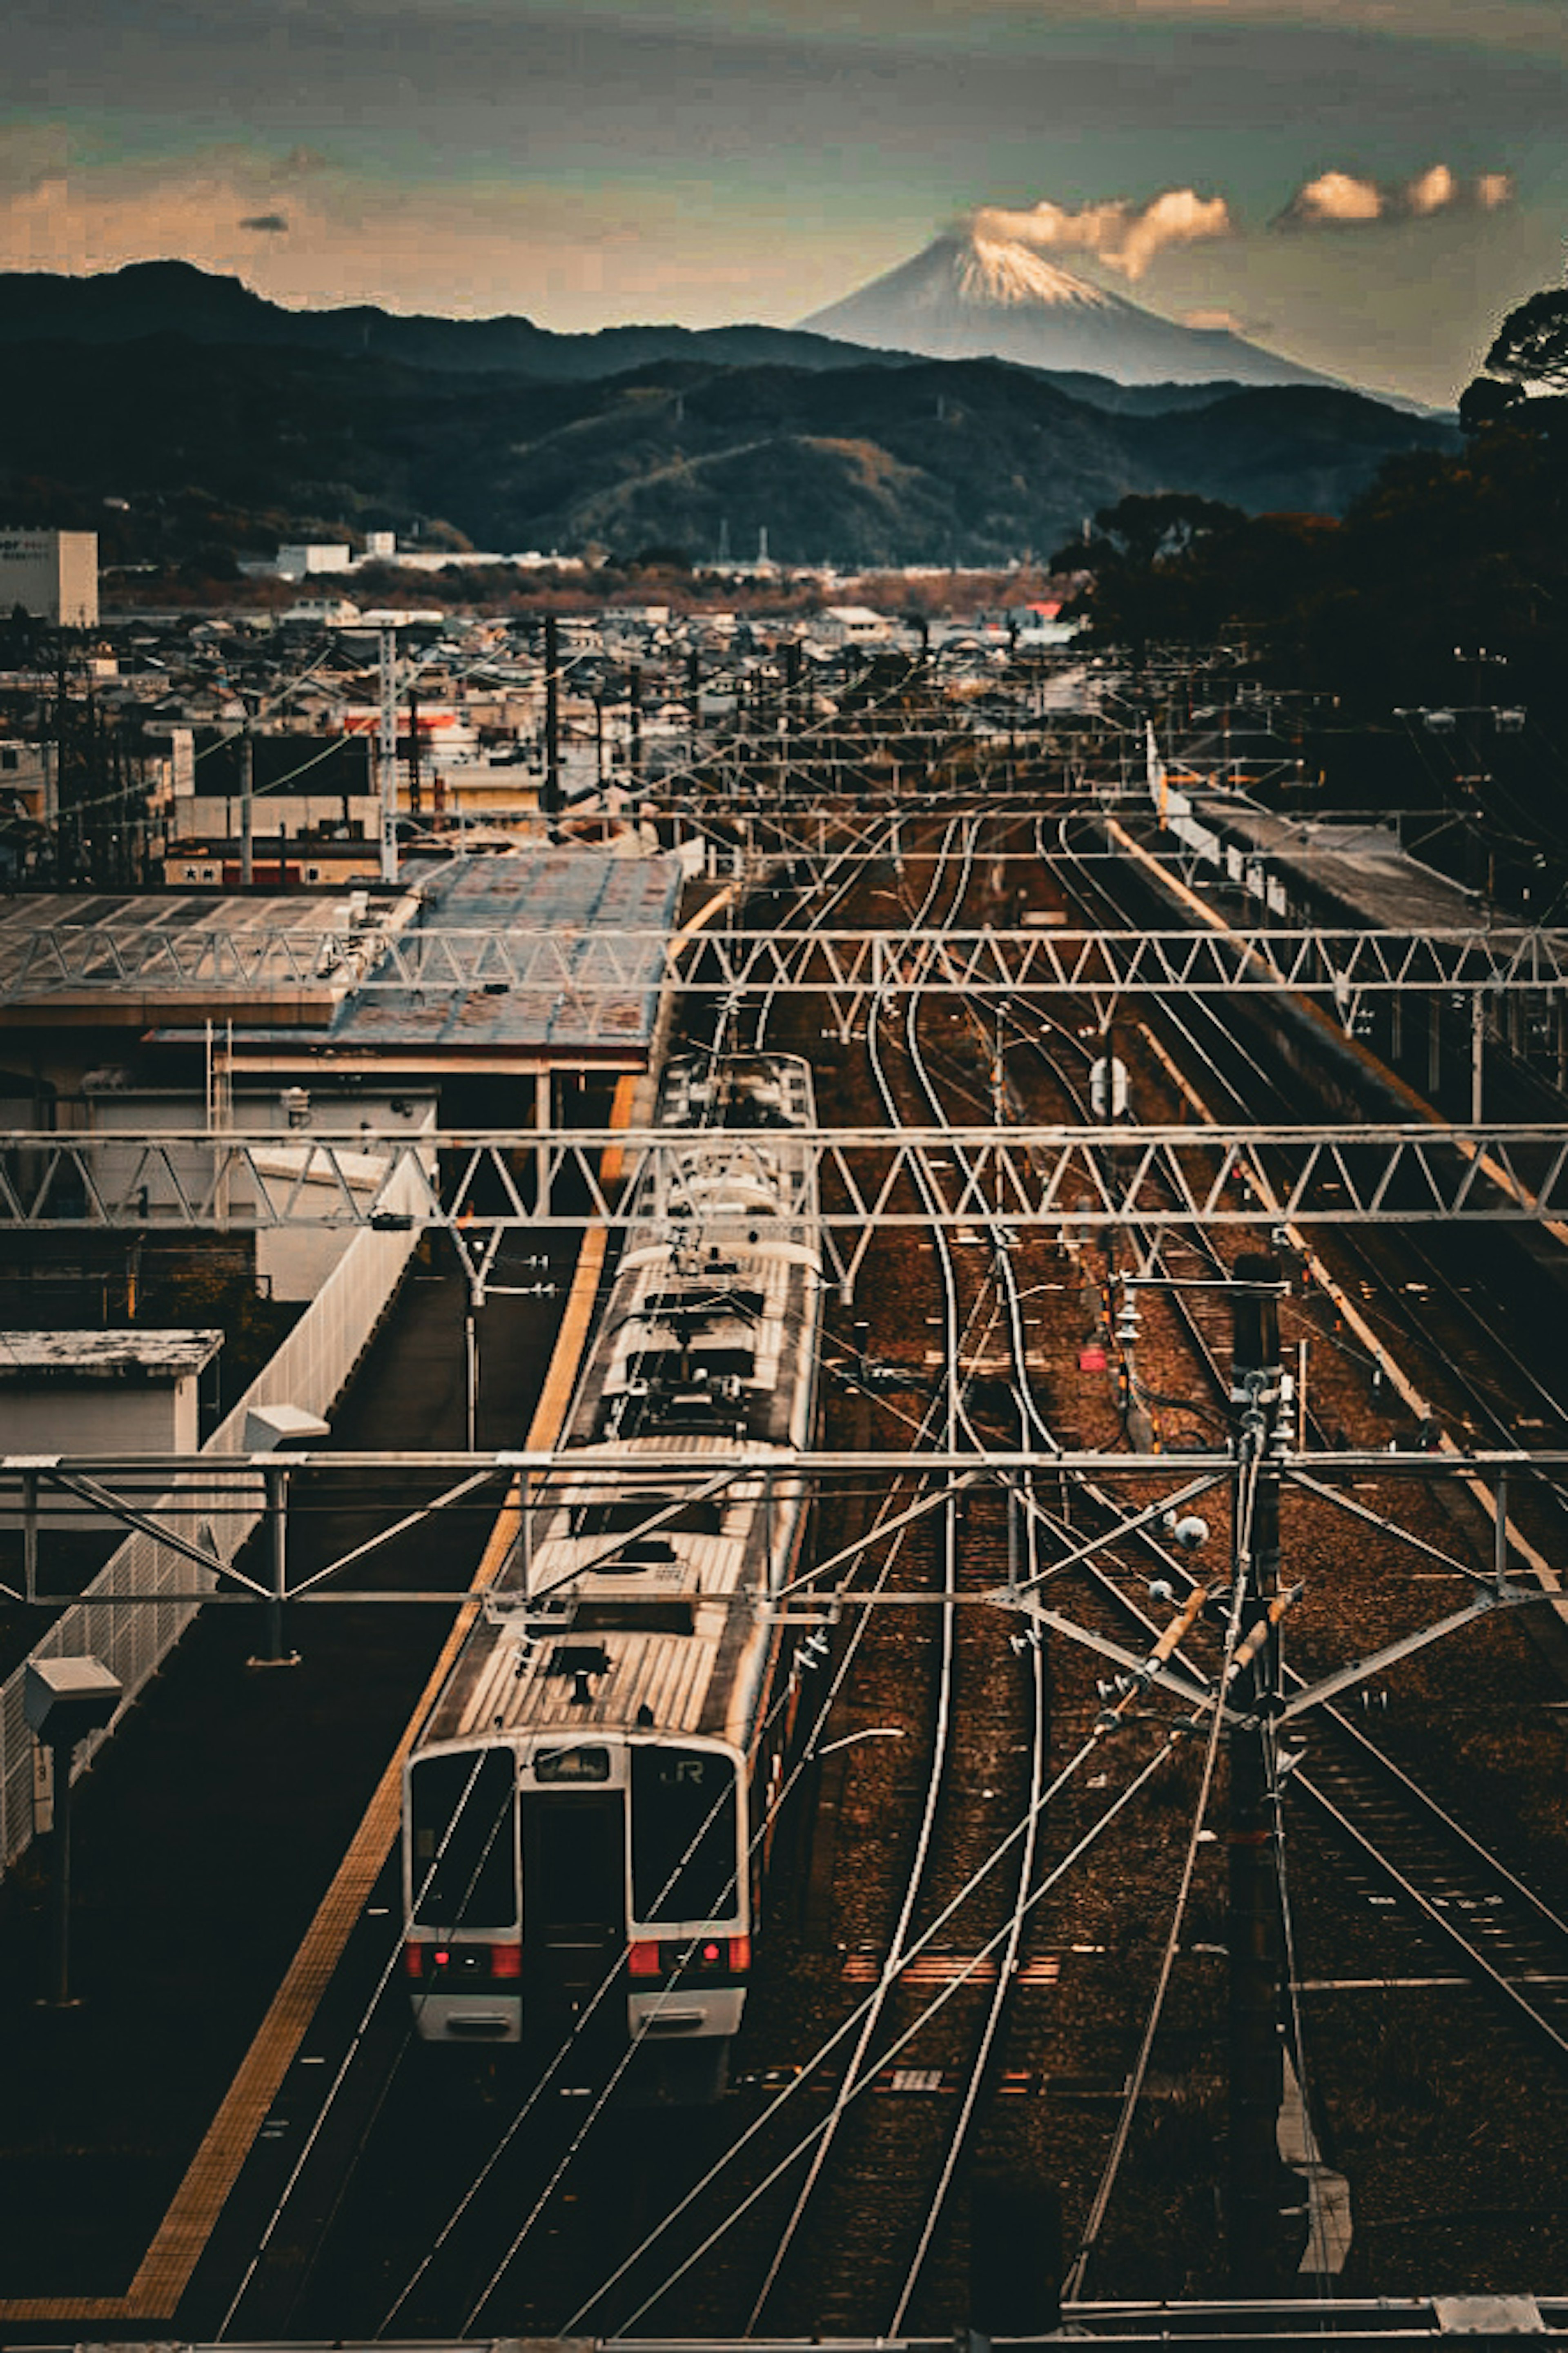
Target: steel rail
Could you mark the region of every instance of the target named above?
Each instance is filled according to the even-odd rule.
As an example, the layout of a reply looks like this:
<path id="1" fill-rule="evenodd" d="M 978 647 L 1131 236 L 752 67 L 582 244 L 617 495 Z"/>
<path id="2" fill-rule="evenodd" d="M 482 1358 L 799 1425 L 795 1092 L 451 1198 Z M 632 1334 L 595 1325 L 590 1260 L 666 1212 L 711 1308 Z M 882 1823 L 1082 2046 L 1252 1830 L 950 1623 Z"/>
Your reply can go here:
<path id="1" fill-rule="evenodd" d="M 938 1806 L 950 1758 L 957 1620 L 951 1603 L 957 1589 L 957 1517 L 951 1499 L 943 1513 L 943 1560 L 938 1684 L 932 1746 L 919 1823 L 883 1968 L 864 2008 L 855 2039 L 792 2206 L 777 2239 L 745 2327 L 747 2336 L 755 2332 L 814 2198 L 847 2109 L 867 2078 L 866 2058 L 892 1995 L 928 1862 Z M 946 1445 L 953 1450 L 961 1414 L 959 1287 L 954 1254 L 940 1226 L 932 1219 L 932 1229 L 943 1298 L 945 1376 L 943 1387 Z M 902 1114 L 881 1051 L 882 1004 L 876 1003 L 866 1024 L 864 1042 L 873 1079 L 889 1120 L 896 1126 Z M 926 914 L 938 895 L 952 830 L 950 827 L 919 913 Z M 925 1207 L 935 1208 L 934 1178 L 924 1173 L 916 1180 Z M 968 864 L 960 870 L 959 893 Z"/>
<path id="2" fill-rule="evenodd" d="M 1318 1721 L 1327 1720 L 1370 1767 L 1393 1783 L 1403 1802 L 1418 1811 L 1434 1829 L 1460 1847 L 1469 1863 L 1500 1883 L 1510 1896 L 1532 1913 L 1548 1936 L 1560 1942 L 1568 1955 L 1568 1924 L 1536 1892 L 1514 1874 L 1489 1849 L 1486 1848 L 1341 1711 L 1330 1705 L 1318 1711 Z M 1287 1678 L 1299 1683 L 1304 1680 L 1298 1672 L 1287 1670 Z"/>
<path id="3" fill-rule="evenodd" d="M 1568 1964 L 1568 1926 L 1538 1894 L 1523 1883 L 1339 1709 L 1325 1704 L 1317 1715 L 1351 1752 L 1361 1770 L 1377 1777 L 1405 1813 L 1460 1856 L 1465 1867 L 1501 1892 L 1503 1901 L 1524 1912 L 1563 1961 Z M 1470 1973 L 1508 2005 L 1560 2063 L 1568 2058 L 1568 2039 L 1462 1930 L 1447 1908 L 1426 1894 L 1372 1833 L 1347 1811 L 1308 1770 L 1298 1767 L 1290 1778 L 1302 1793 L 1345 1836 L 1456 1952 Z M 1233 1095 L 1236 1092 L 1186 1024 L 1176 1023 L 1213 1077 Z M 1260 1082 L 1274 1091 L 1275 1082 L 1237 1042 L 1230 1039 Z M 1307 1688 L 1307 1677 L 1287 1667 L 1286 1681 L 1298 1691 Z M 1194 1322 L 1192 1337 L 1206 1356 L 1206 1342 Z M 1483 1401 L 1478 1401 L 1490 1420 L 1497 1420 Z M 1109 898 L 1102 884 L 1097 884 L 1100 896 Z"/>
<path id="4" fill-rule="evenodd" d="M 1040 1830 L 1047 1731 L 1043 1648 L 1037 1641 L 1029 1645 L 1032 1689 L 1028 1828 L 1020 1852 L 1015 1896 L 962 2094 L 947 2137 L 947 2149 L 889 2323 L 888 2334 L 896 2337 L 902 2329 L 979 2108 L 989 2066 L 1013 1994 L 1017 1956 L 1025 1924 L 1024 1900 L 1033 1879 Z M 1022 1438 L 1033 1428 L 1049 1447 L 1056 1443 L 1036 1406 L 1029 1386 L 1022 1318 L 1015 1275 L 1000 1221 L 991 1221 L 993 1276 L 1000 1278 L 1005 1302 L 1014 1370 L 1012 1385 Z M 916 1001 L 911 997 L 905 1020 L 913 1069 L 934 1113 L 943 1117 L 941 1101 L 919 1048 Z M 1035 1554 L 1037 1528 L 1032 1514 L 1024 1523 L 1032 1564 Z M 973 1024 L 973 1005 L 966 999 L 966 1011 Z"/>
<path id="5" fill-rule="evenodd" d="M 1419 1913 L 1426 1926 L 1455 1948 L 1468 1968 L 1549 2050 L 1559 2063 L 1568 2063 L 1568 2039 L 1538 2010 L 1517 1986 L 1463 1935 L 1439 1906 L 1411 1881 L 1363 1830 L 1333 1801 L 1322 1788 L 1298 1771 L 1293 1777 L 1304 1794 Z"/>

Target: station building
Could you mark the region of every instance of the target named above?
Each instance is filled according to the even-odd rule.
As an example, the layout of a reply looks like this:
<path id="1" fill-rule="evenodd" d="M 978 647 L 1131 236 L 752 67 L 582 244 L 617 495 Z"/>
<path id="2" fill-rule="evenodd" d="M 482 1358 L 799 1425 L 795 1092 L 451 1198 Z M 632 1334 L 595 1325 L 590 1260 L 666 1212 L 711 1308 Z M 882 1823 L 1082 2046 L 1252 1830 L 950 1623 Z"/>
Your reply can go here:
<path id="1" fill-rule="evenodd" d="M 0 1358 L 0 1412 L 5 1419 L 6 1450 L 11 1453 L 195 1453 L 200 1444 L 198 1384 L 224 1344 L 221 1329 L 133 1329 L 9 1331 Z M 51 1498 L 49 1531 L 102 1532 L 103 1517 L 100 1511 L 68 1512 Z M 0 1525 L 15 1528 L 18 1514 L 0 1514 Z"/>
<path id="2" fill-rule="evenodd" d="M 92 899 L 90 923 L 70 895 L 29 894 L 0 904 L 0 1129 L 92 1138 L 94 1181 L 114 1199 L 138 1198 L 146 1232 L 179 1231 L 186 1202 L 212 1192 L 214 1134 L 247 1141 L 247 1167 L 225 1179 L 227 1213 L 244 1228 L 249 1176 L 376 1190 L 390 1138 L 419 1141 L 436 1128 L 525 1128 L 604 1121 L 617 1083 L 650 1070 L 664 1001 L 662 940 L 673 927 L 686 875 L 682 860 L 561 846 L 535 853 L 428 863 L 406 872 L 401 887 L 277 896 L 182 892 Z M 249 1253 L 258 1282 L 277 1299 L 310 1298 L 351 1229 L 297 1227 L 256 1234 Z M 48 1144 L 10 1151 L 9 1180 L 26 1196 L 47 1180 Z M 327 1175 L 312 1156 L 313 1136 L 355 1137 L 364 1141 Z M 419 954 L 417 978 L 405 985 L 396 950 L 401 939 Z M 143 1163 L 135 1138 L 151 1134 L 177 1139 Z"/>

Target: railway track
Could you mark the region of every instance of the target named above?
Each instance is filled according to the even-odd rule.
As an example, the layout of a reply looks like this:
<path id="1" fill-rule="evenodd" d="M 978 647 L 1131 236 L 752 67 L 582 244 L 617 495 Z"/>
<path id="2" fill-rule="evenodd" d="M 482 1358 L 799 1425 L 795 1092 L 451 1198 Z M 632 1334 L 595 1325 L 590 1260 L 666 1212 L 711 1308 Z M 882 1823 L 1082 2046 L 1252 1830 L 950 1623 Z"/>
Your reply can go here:
<path id="1" fill-rule="evenodd" d="M 1038 1653 L 1031 1654 L 1026 1738 L 998 1738 L 994 1629 L 959 1621 L 950 1599 L 941 1611 L 938 1726 L 914 1853 L 885 1951 L 874 1960 L 875 1982 L 831 2111 L 752 2306 L 747 2333 L 759 2327 L 811 2212 L 817 2215 L 810 2249 L 810 2301 L 818 2327 L 837 2325 L 832 2225 L 822 2223 L 821 2207 L 878 2215 L 882 2273 L 892 2274 L 887 2331 L 901 2330 L 940 2229 L 959 2160 L 981 2105 L 987 2073 L 1001 2032 L 1022 1926 L 1021 1901 L 1032 1876 L 1044 1738 L 1044 1678 Z M 966 1905 L 960 1920 L 967 1942 L 990 1932 L 1001 1909 L 1001 1949 L 937 2036 L 923 2022 L 926 1974 L 902 1963 L 905 1952 L 948 1915 L 976 1855 L 991 1843 L 989 1820 L 964 1822 L 974 1811 L 973 1793 L 954 1786 L 950 1737 L 961 1712 L 969 1762 L 979 1746 L 1022 1749 L 1030 1761 L 1022 1807 L 1028 1824 L 1013 1866 L 992 1881 L 983 1903 Z M 896 2192 L 888 2179 L 885 2135 L 867 2126 L 843 2162 L 836 2155 L 853 2101 L 887 2069 L 887 2053 L 902 2046 L 923 2063 L 915 2073 L 950 2084 L 957 2097 L 950 2112 L 915 2133 L 922 2147 L 907 2190 Z M 965 1335 L 983 1309 L 983 1286 L 961 1278 L 954 1252 L 940 1225 L 933 1224 L 931 1247 L 944 1297 L 942 1404 L 946 1443 L 980 1439 L 959 1369 Z M 955 844 L 949 838 L 912 919 L 926 922 L 945 889 L 949 851 L 955 867 L 949 920 L 961 905 L 973 861 L 973 828 Z M 868 1026 L 866 1048 L 885 1118 L 901 1123 L 898 1092 L 880 1047 L 881 1007 Z M 994 1579 L 999 1572 L 972 1512 L 964 1515 L 962 1575 Z M 950 1501 L 940 1513 L 944 1593 L 956 1595 L 960 1570 L 959 1515 Z M 930 1100 L 912 1006 L 904 1026 L 908 1071 Z M 982 1803 L 1001 1796 L 1008 1820 L 1018 1812 L 1016 1792 L 986 1788 Z M 853 2247 L 857 2292 L 863 2298 L 865 2253 Z M 853 2320 L 853 2295 L 842 2306 L 843 2326 Z"/>
<path id="2" fill-rule="evenodd" d="M 1534 2052 L 1568 2064 L 1568 1926 L 1339 1711 L 1326 1709 L 1314 1713 L 1312 1765 L 1293 1774 L 1290 1785 L 1332 1828 L 1363 1865 L 1370 1892 L 1392 1892 L 1426 1938 L 1489 1994 Z"/>
<path id="3" fill-rule="evenodd" d="M 1483 1989 L 1531 2049 L 1561 2065 L 1568 2059 L 1568 1925 L 1543 1897 L 1525 1883 L 1341 1710 L 1324 1706 L 1310 1716 L 1311 1762 L 1297 1767 L 1287 1786 L 1351 1851 L 1374 1901 L 1393 1903 L 1470 1982 Z M 1331 1253 L 1377 1293 L 1381 1321 L 1422 1351 L 1423 1373 L 1428 1379 L 1435 1341 L 1425 1310 L 1418 1314 L 1389 1277 L 1388 1258 L 1421 1266 L 1426 1279 L 1424 1299 L 1440 1298 L 1473 1349 L 1478 1340 L 1494 1382 L 1499 1362 L 1554 1417 L 1565 1414 L 1560 1399 L 1426 1251 L 1403 1236 L 1381 1236 L 1376 1257 L 1352 1237 L 1339 1235 Z M 1287 1104 L 1276 1082 L 1205 1004 L 1184 1019 L 1161 1009 L 1200 1066 L 1199 1084 L 1224 1090 L 1224 1110 L 1240 1118 L 1277 1116 Z M 1470 1384 L 1464 1394 L 1485 1432 L 1502 1446 L 1518 1442 L 1512 1423 L 1490 1398 Z M 1188 1330 L 1216 1388 L 1224 1384 L 1208 1335 L 1193 1318 Z M 1077 883 L 1105 908 L 1116 907 L 1101 884 L 1089 877 Z M 1287 1688 L 1304 1688 L 1305 1678 L 1288 1670 Z"/>
<path id="4" fill-rule="evenodd" d="M 811 2326 L 854 2326 L 885 2298 L 900 2316 L 912 2299 L 937 2233 L 1003 2013 L 1033 1848 L 1031 1796 L 1043 1767 L 1043 1684 L 1035 1658 L 1023 1835 L 1004 1872 L 989 1823 L 963 1826 L 966 1809 L 1001 1791 L 968 1792 L 955 1776 L 951 1732 L 961 1707 L 969 1755 L 996 1720 L 995 1630 L 953 1607 L 960 1570 L 959 1518 L 950 1502 L 934 1514 L 937 1620 L 931 1713 L 936 1722 L 907 1830 L 888 1820 L 878 1846 L 906 1858 L 874 1899 L 884 1917 L 869 1961 L 870 1989 L 808 2069 L 774 2104 L 779 2112 L 802 2091 L 810 2117 L 812 2075 L 826 2106 L 779 2151 L 779 2134 L 761 2145 L 760 2179 L 740 2174 L 716 2224 L 692 2248 L 668 2244 L 662 2277 L 646 2259 L 682 2218 L 678 2208 L 567 2325 L 626 2306 L 618 2327 L 636 2327 L 733 2233 L 732 2271 L 753 2276 L 747 2332 L 802 2299 Z M 931 2058 L 930 2016 L 951 2003 L 939 2053 L 962 2087 L 955 2124 L 909 2164 L 908 2135 L 863 2103 L 902 2052 Z M 949 1449 L 960 1433 L 978 1440 L 959 1366 L 983 1296 L 965 1280 L 938 1229 L 930 1247 L 940 1295 L 941 1367 L 926 1425 Z M 862 1712 L 881 1696 L 884 1664 L 893 1660 L 905 1702 L 912 1658 L 906 1623 L 876 1630 L 856 1677 Z M 945 1971 L 939 1944 L 961 1916 L 966 1940 L 991 1929 L 989 1969 Z M 886 1118 L 896 1122 L 900 1110 L 874 1024 L 865 1042 Z M 945 892 L 951 836 L 932 865 L 922 913 Z M 970 857 L 960 839 L 955 849 L 954 906 L 960 901 Z M 986 1857 L 984 1898 L 975 1903 L 975 1854 Z M 963 1571 L 973 1575 L 971 1528 L 965 1525 Z M 866 2217 L 876 2214 L 874 2253 L 865 2243 Z M 858 1955 L 846 1963 L 846 1984 L 859 1978 Z M 790 2200 L 780 2220 L 768 2193 Z M 755 2125 L 725 2159 L 738 2158 Z M 989 1653 L 977 1674 L 977 1643 Z M 1001 1752 L 1021 1745 L 998 1736 Z M 928 1993 L 933 1968 L 942 1989 Z"/>
<path id="5" fill-rule="evenodd" d="M 924 1574 L 939 1603 L 929 1611 L 846 1610 L 804 1751 L 809 1758 L 906 1712 L 905 1739 L 849 1750 L 880 1807 L 860 1854 L 856 1917 L 877 1922 L 871 1952 L 850 1951 L 830 2010 L 820 1968 L 790 2026 L 800 2069 L 751 2085 L 673 2145 L 612 2100 L 590 2123 L 582 2109 L 539 2113 L 493 2168 L 450 2248 L 456 2265 L 420 2306 L 393 2304 L 407 2252 L 376 2295 L 301 2297 L 292 2323 L 331 2336 L 355 2326 L 502 2327 L 512 2332 L 677 2325 L 686 2334 L 943 2330 L 966 2293 L 959 2182 L 964 2158 L 1018 2148 L 1040 2115 L 1098 2171 L 1105 2115 L 999 2096 L 1016 2079 L 1042 2082 L 1062 2062 L 1045 2017 L 1072 1926 L 1075 1864 L 1171 1718 L 1129 1710 L 1138 1769 L 1116 1757 L 1116 1798 L 1089 1796 L 1083 1746 L 1070 1784 L 1046 1783 L 1042 1727 L 1094 1713 L 1093 1663 L 1008 1645 L 1006 1627 L 957 1597 L 1037 1569 L 1054 1548 L 1112 1535 L 1123 1509 L 1107 1490 L 1078 1494 L 1072 1525 L 1049 1509 L 1044 1479 L 1018 1522 L 994 1490 L 933 1515 L 930 1534 L 867 1542 L 863 1577 Z M 1531 2047 L 1568 2052 L 1568 1926 L 1346 1716 L 1317 1713 L 1310 1759 L 1285 1785 L 1344 1844 L 1358 1901 L 1414 1927 L 1466 1984 L 1481 1984 Z M 942 1444 L 1032 1439 L 1049 1458 L 1054 1403 L 1030 1366 L 1024 1301 L 1050 1278 L 1053 1317 L 1073 1314 L 1073 1270 L 979 1219 L 980 1246 L 952 1252 L 933 1231 L 927 1296 L 915 1291 L 913 1245 L 885 1254 L 897 1271 L 877 1338 L 937 1356 L 927 1429 Z M 1154 1577 L 1184 1600 L 1196 1587 L 1191 1566 L 1149 1535 L 1072 1571 L 1073 1606 L 1086 1625 L 1150 1648 L 1166 1622 L 1141 1589 Z M 974 1056 L 935 1050 L 909 1004 L 885 1115 L 930 1123 L 976 1080 Z M 981 836 L 972 822 L 938 838 L 934 818 L 923 843 L 907 829 L 903 855 L 919 899 L 885 920 L 964 910 Z M 1056 1103 L 1082 1103 L 1083 1039 L 1016 1008 L 1011 1080 L 1027 1106 L 1026 1044 Z M 1229 1394 L 1212 1311 L 1180 1303 L 1192 1381 L 1211 1418 Z M 460 2189 L 488 2165 L 499 2112 L 455 2122 L 440 2169 Z M 420 2146 L 420 2101 L 395 2071 L 377 2098 L 401 2117 L 388 2149 Z M 1224 1638 L 1198 1624 L 1179 1655 L 1200 1682 L 1220 1671 Z M 1104 2042 L 1117 2054 L 1106 2080 L 1124 2084 L 1137 2034 L 1137 2001 Z M 442 2201 L 408 2193 L 393 2221 L 429 2234 Z M 890 1400 L 863 1408 L 905 1440 L 917 1416 Z M 804 921 L 847 903 L 853 880 L 816 895 Z M 758 1044 L 783 1008 L 768 1002 L 757 1014 Z M 978 1360 L 989 1366 L 983 1397 L 963 1377 Z M 893 1514 L 913 1501 L 912 1486 L 885 1500 Z M 852 1693 L 855 1729 L 839 1732 Z M 801 1958 L 780 1934 L 786 1968 Z M 1191 1068 L 1200 1050 L 1173 1040 Z"/>
<path id="6" fill-rule="evenodd" d="M 866 2185 L 848 2182 L 832 2161 L 852 2104 L 876 2071 L 878 2041 L 895 1999 L 901 1957 L 908 1943 L 926 1877 L 951 1757 L 959 1632 L 951 1598 L 956 1592 L 958 1562 L 957 1515 L 949 1504 L 939 1514 L 940 1595 L 934 1734 L 911 1856 L 887 1939 L 887 1953 L 869 1998 L 830 2109 L 772 2250 L 748 2316 L 747 2334 L 757 2331 L 820 2191 L 830 2179 L 836 2193 L 847 2189 L 853 2211 Z M 935 1260 L 941 1293 L 943 1381 L 934 1419 L 941 1423 L 943 1443 L 953 1446 L 963 1413 L 957 1372 L 963 1325 L 955 1259 L 939 1228 L 934 1228 Z M 866 1044 L 871 1072 L 887 1118 L 899 1124 L 897 1098 L 880 1052 L 881 1008 L 868 1020 Z M 938 860 L 916 919 L 926 921 L 942 888 L 945 860 Z"/>

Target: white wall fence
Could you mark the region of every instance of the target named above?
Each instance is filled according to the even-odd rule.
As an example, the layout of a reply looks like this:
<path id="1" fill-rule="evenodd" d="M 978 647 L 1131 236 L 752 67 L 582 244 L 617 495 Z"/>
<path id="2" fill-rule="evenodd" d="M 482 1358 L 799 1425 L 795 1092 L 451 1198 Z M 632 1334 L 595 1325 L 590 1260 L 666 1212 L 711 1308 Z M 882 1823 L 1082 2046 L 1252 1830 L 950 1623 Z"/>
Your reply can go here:
<path id="1" fill-rule="evenodd" d="M 259 1406 L 289 1402 L 324 1418 L 335 1404 L 418 1243 L 418 1229 L 360 1231 L 297 1325 L 201 1450 L 209 1456 L 243 1452 L 247 1412 Z M 117 1604 L 118 1596 L 187 1595 L 214 1589 L 217 1576 L 154 1537 L 132 1533 L 33 1649 L 35 1659 L 94 1654 L 122 1681 L 128 1707 L 201 1607 L 197 1600 L 142 1599 Z M 24 1714 L 25 1665 L 0 1685 L 0 1869 L 8 1868 L 34 1836 L 35 1743 Z M 262 1517 L 262 1481 L 257 1474 L 255 1510 L 235 1512 L 233 1490 L 204 1489 L 196 1473 L 151 1508 L 152 1514 L 187 1541 L 214 1549 L 226 1565 L 232 1561 Z M 81 1745 L 77 1771 L 84 1767 L 107 1733 Z"/>

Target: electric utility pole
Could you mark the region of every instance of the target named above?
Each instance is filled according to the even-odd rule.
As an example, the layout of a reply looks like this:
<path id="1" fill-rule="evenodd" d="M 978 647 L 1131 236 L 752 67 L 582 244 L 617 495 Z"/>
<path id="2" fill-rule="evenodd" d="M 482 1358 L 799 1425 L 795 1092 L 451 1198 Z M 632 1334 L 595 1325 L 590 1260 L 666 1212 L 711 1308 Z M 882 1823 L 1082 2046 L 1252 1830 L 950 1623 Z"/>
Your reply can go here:
<path id="1" fill-rule="evenodd" d="M 1239 1630 L 1226 1697 L 1238 1717 L 1228 1736 L 1229 1780 L 1227 1948 L 1229 1957 L 1228 2259 L 1232 2293 L 1251 2297 L 1271 2292 L 1279 2263 L 1281 2167 L 1276 2134 L 1283 2094 L 1278 1812 L 1273 1736 L 1280 1693 L 1279 1473 L 1274 1440 L 1281 1392 L 1277 1305 L 1281 1271 L 1272 1256 L 1244 1253 L 1234 1262 L 1233 1381 L 1236 1467 L 1233 1571 L 1240 1593 Z"/>
<path id="2" fill-rule="evenodd" d="M 545 619 L 545 672 L 546 706 L 545 727 L 546 772 L 543 805 L 546 818 L 546 836 L 552 843 L 559 839 L 558 818 L 561 807 L 559 694 L 559 634 L 556 615 L 548 612 Z"/>
<path id="3" fill-rule="evenodd" d="M 384 627 L 379 633 L 379 679 L 378 776 L 381 829 L 380 852 L 380 879 L 385 883 L 397 881 L 397 642 L 395 629 Z"/>
<path id="4" fill-rule="evenodd" d="M 254 741 L 248 708 L 238 741 L 240 791 L 240 881 L 242 888 L 249 890 L 254 882 Z"/>

